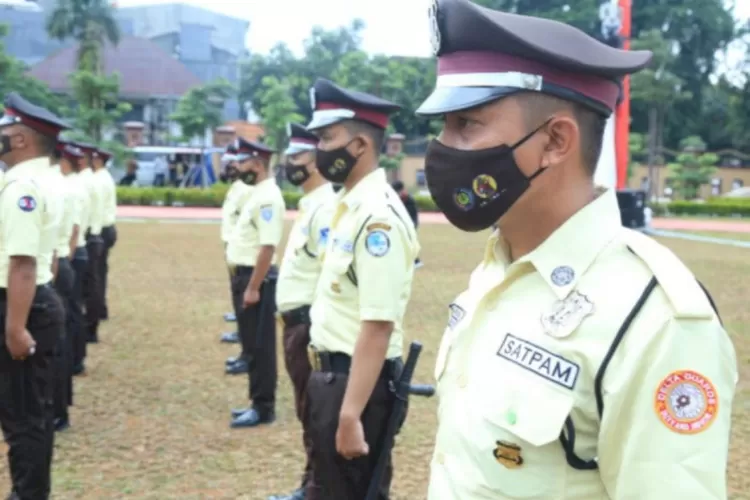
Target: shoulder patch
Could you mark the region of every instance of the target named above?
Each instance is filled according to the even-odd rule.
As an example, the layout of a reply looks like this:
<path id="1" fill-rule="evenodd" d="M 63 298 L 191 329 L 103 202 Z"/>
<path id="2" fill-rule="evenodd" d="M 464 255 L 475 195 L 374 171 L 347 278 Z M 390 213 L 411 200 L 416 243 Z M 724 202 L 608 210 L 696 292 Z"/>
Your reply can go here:
<path id="1" fill-rule="evenodd" d="M 706 295 L 694 275 L 677 256 L 668 249 L 651 238 L 637 231 L 624 229 L 624 242 L 646 265 L 653 273 L 675 311 L 675 317 L 690 319 L 709 319 L 716 315 Z"/>
<path id="2" fill-rule="evenodd" d="M 330 228 L 326 227 L 320 229 L 319 234 L 319 246 L 323 247 L 327 246 L 328 239 L 330 230 Z"/>
<path id="3" fill-rule="evenodd" d="M 20 197 L 18 201 L 18 206 L 22 211 L 27 212 L 31 212 L 35 210 L 37 206 L 37 203 L 34 197 L 26 195 Z"/>
<path id="4" fill-rule="evenodd" d="M 369 254 L 375 257 L 381 257 L 387 254 L 390 249 L 390 240 L 387 234 L 381 230 L 376 230 L 368 233 L 365 239 L 365 248 Z"/>
<path id="5" fill-rule="evenodd" d="M 716 389 L 710 380 L 697 372 L 686 370 L 671 372 L 659 384 L 655 393 L 655 410 L 658 417 L 665 426 L 674 432 L 682 434 L 696 434 L 706 430 L 714 421 L 718 413 L 719 398 Z"/>
<path id="6" fill-rule="evenodd" d="M 384 223 L 377 222 L 376 223 L 368 224 L 370 225 L 366 226 L 366 232 L 371 232 L 379 229 L 387 232 L 391 230 L 393 228 L 389 225 Z"/>
<path id="7" fill-rule="evenodd" d="M 273 215 L 273 207 L 270 205 L 264 205 L 260 207 L 260 215 L 262 220 L 266 222 L 268 222 L 272 219 Z"/>

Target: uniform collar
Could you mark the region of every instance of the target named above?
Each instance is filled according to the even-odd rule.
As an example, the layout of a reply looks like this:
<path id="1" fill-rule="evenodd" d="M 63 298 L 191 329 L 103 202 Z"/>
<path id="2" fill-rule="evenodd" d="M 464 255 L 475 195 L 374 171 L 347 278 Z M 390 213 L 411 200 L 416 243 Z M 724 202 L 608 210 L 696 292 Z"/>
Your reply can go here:
<path id="1" fill-rule="evenodd" d="M 300 198 L 299 205 L 302 210 L 307 211 L 316 201 L 320 201 L 334 194 L 333 188 L 330 183 L 326 182 Z"/>
<path id="2" fill-rule="evenodd" d="M 621 220 L 615 192 L 608 190 L 575 214 L 553 233 L 538 247 L 530 253 L 517 260 L 513 265 L 531 263 L 536 270 L 559 298 L 563 299 L 576 287 L 577 283 L 600 253 L 617 235 L 621 228 Z M 485 264 L 495 262 L 508 267 L 510 263 L 508 256 L 508 245 L 497 230 L 489 239 L 485 252 Z"/>
<path id="3" fill-rule="evenodd" d="M 338 193 L 339 197 L 339 202 L 342 203 L 352 210 L 359 206 L 370 194 L 372 189 L 382 185 L 386 180 L 384 168 L 377 168 L 368 174 L 359 181 L 352 189 L 348 191 L 344 188 Z"/>
<path id="4" fill-rule="evenodd" d="M 93 172 L 91 168 L 89 167 L 86 168 L 81 170 L 80 169 L 79 175 L 85 176 L 92 175 L 93 175 Z"/>
<path id="5" fill-rule="evenodd" d="M 44 169 L 49 169 L 50 165 L 50 160 L 46 157 L 40 157 L 22 162 L 11 168 L 7 171 L 5 177 L 6 181 L 17 179 L 26 176 L 32 176 L 39 173 Z"/>
<path id="6" fill-rule="evenodd" d="M 275 184 L 275 180 L 273 177 L 269 176 L 269 177 L 258 183 L 254 185 L 254 187 L 260 190 L 269 188 L 270 187 Z"/>

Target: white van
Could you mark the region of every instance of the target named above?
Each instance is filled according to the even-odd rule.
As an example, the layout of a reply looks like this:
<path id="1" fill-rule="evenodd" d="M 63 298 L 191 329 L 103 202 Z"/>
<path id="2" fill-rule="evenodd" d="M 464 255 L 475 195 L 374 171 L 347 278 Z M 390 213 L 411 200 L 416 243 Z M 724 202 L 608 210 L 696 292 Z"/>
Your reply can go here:
<path id="1" fill-rule="evenodd" d="M 203 153 L 203 148 L 187 147 L 157 146 L 137 146 L 131 150 L 138 165 L 138 169 L 136 175 L 136 180 L 140 186 L 153 186 L 156 175 L 156 167 L 155 160 L 162 155 L 168 162 L 177 155 L 183 155 L 201 158 Z M 170 180 L 166 179 L 167 183 Z"/>

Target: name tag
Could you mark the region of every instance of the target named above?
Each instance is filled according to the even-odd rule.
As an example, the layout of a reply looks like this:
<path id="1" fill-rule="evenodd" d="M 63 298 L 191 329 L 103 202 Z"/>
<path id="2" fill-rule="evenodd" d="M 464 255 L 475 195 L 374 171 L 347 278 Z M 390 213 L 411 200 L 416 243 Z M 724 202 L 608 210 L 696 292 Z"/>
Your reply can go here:
<path id="1" fill-rule="evenodd" d="M 335 248 L 339 248 L 343 251 L 348 253 L 352 253 L 354 249 L 352 241 L 343 240 L 339 238 L 334 238 L 333 245 Z"/>
<path id="2" fill-rule="evenodd" d="M 557 384 L 572 390 L 575 386 L 580 372 L 580 366 L 575 363 L 532 343 L 507 333 L 497 355 L 531 372 Z"/>
<path id="3" fill-rule="evenodd" d="M 451 330 L 465 317 L 466 311 L 457 304 L 453 303 L 449 305 L 449 318 L 448 325 Z"/>

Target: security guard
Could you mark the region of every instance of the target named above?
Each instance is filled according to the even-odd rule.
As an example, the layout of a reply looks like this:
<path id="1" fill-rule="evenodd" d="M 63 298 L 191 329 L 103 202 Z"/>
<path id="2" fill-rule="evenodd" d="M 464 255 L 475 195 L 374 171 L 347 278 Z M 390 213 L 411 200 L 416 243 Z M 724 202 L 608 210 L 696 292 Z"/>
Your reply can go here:
<path id="1" fill-rule="evenodd" d="M 70 314 L 74 316 L 73 323 L 75 327 L 73 337 L 74 346 L 73 357 L 73 376 L 85 374 L 85 360 L 87 353 L 88 332 L 85 321 L 84 283 L 88 267 L 88 251 L 86 247 L 86 235 L 89 230 L 91 197 L 84 177 L 80 174 L 86 162 L 85 156 L 80 148 L 70 141 L 63 144 L 72 148 L 81 155 L 74 162 L 71 154 L 70 161 L 63 164 L 71 169 L 65 178 L 72 196 L 75 207 L 73 211 L 77 228 L 74 232 L 72 239 L 76 245 L 71 254 L 71 264 L 74 271 L 74 284 L 72 292 L 73 299 L 71 304 Z"/>
<path id="2" fill-rule="evenodd" d="M 311 314 L 311 355 L 313 371 L 308 384 L 307 415 L 313 446 L 313 469 L 321 498 L 365 499 L 394 401 L 388 384 L 400 374 L 403 345 L 402 321 L 411 291 L 415 260 L 419 247 L 415 229 L 398 196 L 387 182 L 384 170 L 378 168 L 378 159 L 390 114 L 400 108 L 395 104 L 364 93 L 343 89 L 326 80 L 318 79 L 311 91 L 312 122 L 306 127 L 320 137 L 315 157 L 318 169 L 327 180 L 344 184 L 336 199 L 330 237 Z M 388 456 L 387 469 L 380 487 L 380 498 L 388 498 L 393 467 Z"/>
<path id="3" fill-rule="evenodd" d="M 648 65 L 651 52 L 616 50 L 560 22 L 493 11 L 463 0 L 439 0 L 432 5 L 433 45 L 439 60 L 436 90 L 417 111 L 421 115 L 445 117 L 443 131 L 427 148 L 426 173 L 432 196 L 451 223 L 464 231 L 481 231 L 498 222 L 498 230 L 490 237 L 483 260 L 471 276 L 467 290 L 455 298 L 437 358 L 439 421 L 428 496 L 430 500 L 461 500 L 515 498 L 595 500 L 604 499 L 727 498 L 726 474 L 732 404 L 737 378 L 735 350 L 708 297 L 691 272 L 669 250 L 640 233 L 622 228 L 615 194 L 610 190 L 597 197 L 593 180 L 606 120 L 618 103 L 620 79 Z"/>
<path id="4" fill-rule="evenodd" d="M 270 172 L 269 162 L 274 151 L 265 145 L 239 139 L 237 160 L 240 177 L 246 184 L 255 186 L 252 195 L 243 207 L 227 247 L 227 261 L 231 269 L 234 307 L 239 314 L 237 320 L 244 353 L 248 353 L 249 395 L 252 404 L 250 408 L 232 411 L 232 427 L 252 427 L 275 420 L 275 397 L 277 381 L 275 322 L 275 288 L 277 276 L 276 261 L 276 249 L 282 240 L 285 206 L 281 192 Z"/>
<path id="5" fill-rule="evenodd" d="M 3 318 L 0 325 L 0 424 L 9 449 L 8 458 L 13 490 L 9 498 L 20 500 L 49 498 L 51 486 L 51 467 L 54 437 L 53 418 L 53 369 L 55 348 L 64 323 L 64 310 L 59 298 L 50 284 L 52 277 L 51 269 L 36 265 L 52 216 L 37 179 L 49 174 L 50 164 L 49 157 L 53 153 L 57 134 L 68 126 L 49 111 L 33 105 L 14 93 L 5 100 L 5 113 L 0 120 L 0 159 L 9 167 L 0 199 L 0 301 Z"/>
<path id="6" fill-rule="evenodd" d="M 100 293 L 99 301 L 100 307 L 100 320 L 108 320 L 108 311 L 107 294 L 109 265 L 108 261 L 111 249 L 115 246 L 117 239 L 116 221 L 117 213 L 117 199 L 116 184 L 106 165 L 112 157 L 112 153 L 103 149 L 99 148 L 93 152 L 92 163 L 93 172 L 98 182 L 103 212 L 102 219 L 102 229 L 101 234 L 103 242 L 102 255 L 99 261 Z"/>
<path id="7" fill-rule="evenodd" d="M 55 239 L 55 249 L 56 257 L 54 286 L 63 303 L 66 315 L 65 334 L 60 340 L 57 352 L 56 366 L 55 417 L 55 430 L 60 431 L 66 430 L 70 425 L 68 407 L 72 405 L 73 391 L 72 375 L 73 369 L 73 355 L 75 348 L 75 339 L 79 333 L 80 326 L 78 322 L 81 318 L 76 316 L 73 292 L 75 280 L 75 274 L 69 259 L 75 248 L 75 231 L 79 216 L 74 211 L 79 209 L 69 184 L 64 177 L 72 171 L 71 163 L 76 163 L 83 155 L 77 148 L 59 141 L 54 156 L 55 160 L 49 177 L 56 189 L 59 199 L 58 207 L 60 211 L 58 229 Z"/>
<path id="8" fill-rule="evenodd" d="M 222 207 L 221 237 L 224 247 L 225 255 L 229 239 L 234 230 L 242 208 L 252 193 L 253 187 L 240 180 L 236 162 L 237 148 L 234 144 L 229 146 L 221 160 L 226 166 L 227 179 L 231 183 L 224 200 Z M 234 373 L 247 373 L 247 366 L 245 360 L 248 354 L 243 352 L 238 356 L 227 361 L 227 365 L 239 365 L 234 368 Z M 221 341 L 225 343 L 240 343 L 240 338 L 236 331 L 222 334 Z M 236 311 L 225 315 L 226 320 L 236 319 Z M 230 276 L 230 297 L 231 295 L 231 274 Z"/>
<path id="9" fill-rule="evenodd" d="M 101 272 L 101 261 L 104 251 L 104 241 L 102 237 L 103 218 L 105 210 L 103 198 L 101 194 L 100 184 L 92 171 L 94 156 L 97 150 L 95 146 L 83 143 L 74 143 L 81 149 L 85 156 L 79 175 L 89 197 L 89 212 L 88 230 L 86 236 L 86 244 L 88 259 L 83 282 L 83 293 L 85 304 L 85 318 L 87 343 L 98 343 L 98 328 L 102 311 L 101 294 L 102 279 Z"/>
<path id="10" fill-rule="evenodd" d="M 321 257 L 326 247 L 333 210 L 334 192 L 331 184 L 320 175 L 315 163 L 315 152 L 318 138 L 301 125 L 289 123 L 287 132 L 290 142 L 285 152 L 286 162 L 284 169 L 288 181 L 295 186 L 301 186 L 304 193 L 298 204 L 299 210 L 286 246 L 279 277 L 276 295 L 276 303 L 283 326 L 282 342 L 286 367 L 293 386 L 295 406 L 298 418 L 303 424 L 303 442 L 307 455 L 307 461 L 300 488 L 290 495 L 274 497 L 270 500 L 298 500 L 316 498 L 317 489 L 312 468 L 310 432 L 304 421 L 306 389 L 311 370 L 307 353 L 310 340 L 310 311 L 322 265 Z"/>

